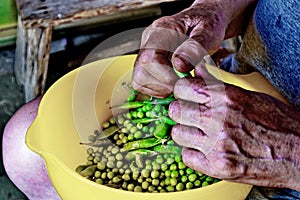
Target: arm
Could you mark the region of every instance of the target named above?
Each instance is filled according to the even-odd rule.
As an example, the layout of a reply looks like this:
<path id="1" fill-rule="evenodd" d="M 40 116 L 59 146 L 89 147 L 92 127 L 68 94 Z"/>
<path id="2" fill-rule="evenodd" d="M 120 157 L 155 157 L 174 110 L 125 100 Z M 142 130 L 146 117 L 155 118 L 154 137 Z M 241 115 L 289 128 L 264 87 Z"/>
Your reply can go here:
<path id="1" fill-rule="evenodd" d="M 163 17 L 153 22 L 153 24 L 146 28 L 142 35 L 141 48 L 135 64 L 133 75 L 132 84 L 135 89 L 143 93 L 156 97 L 165 97 L 172 93 L 174 85 L 178 78 L 171 68 L 175 67 L 178 71 L 185 72 L 192 70 L 202 59 L 208 52 L 211 54 L 218 50 L 222 42 L 226 38 L 231 37 L 243 33 L 245 27 L 248 23 L 249 17 L 251 16 L 257 0 L 196 0 L 192 6 L 172 16 Z"/>

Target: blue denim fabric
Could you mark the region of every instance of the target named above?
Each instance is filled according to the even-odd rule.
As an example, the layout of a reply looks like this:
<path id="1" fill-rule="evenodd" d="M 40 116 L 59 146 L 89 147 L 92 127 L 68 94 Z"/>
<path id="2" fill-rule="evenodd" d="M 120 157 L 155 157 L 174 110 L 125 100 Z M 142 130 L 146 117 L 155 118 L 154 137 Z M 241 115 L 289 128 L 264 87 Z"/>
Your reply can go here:
<path id="1" fill-rule="evenodd" d="M 271 188 L 259 187 L 255 187 L 255 185 L 249 194 L 246 200 L 299 200 L 300 198 L 300 192 L 298 192 L 294 190 L 286 189 Z"/>
<path id="2" fill-rule="evenodd" d="M 264 44 L 266 53 L 270 59 L 270 63 L 265 66 L 256 66 L 260 72 L 264 74 L 267 79 L 286 97 L 295 105 L 300 108 L 300 19 L 300 0 L 259 0 L 254 15 L 254 25 Z"/>

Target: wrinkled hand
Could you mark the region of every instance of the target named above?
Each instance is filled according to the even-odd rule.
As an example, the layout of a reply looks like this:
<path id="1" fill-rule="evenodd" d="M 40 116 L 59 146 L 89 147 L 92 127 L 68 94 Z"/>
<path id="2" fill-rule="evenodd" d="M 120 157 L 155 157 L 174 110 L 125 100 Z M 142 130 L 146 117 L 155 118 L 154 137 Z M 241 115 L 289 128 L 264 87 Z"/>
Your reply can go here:
<path id="1" fill-rule="evenodd" d="M 174 94 L 179 100 L 172 102 L 169 109 L 169 113 L 170 117 L 179 123 L 172 130 L 172 138 L 180 145 L 184 147 L 182 154 L 184 162 L 190 167 L 214 177 L 256 185 L 276 187 L 289 187 L 293 189 L 300 190 L 299 186 L 300 174 L 300 113 L 295 111 L 290 107 L 267 95 L 261 93 L 251 92 L 235 86 L 216 82 L 211 84 L 206 82 L 200 78 L 189 78 L 187 79 L 180 79 L 176 84 L 174 90 Z"/>
<path id="2" fill-rule="evenodd" d="M 136 61 L 133 74 L 132 84 L 135 89 L 145 94 L 155 97 L 167 97 L 172 93 L 175 83 L 178 79 L 172 68 L 173 67 L 181 72 L 186 72 L 190 71 L 201 61 L 204 56 L 217 50 L 220 46 L 224 38 L 228 20 L 224 14 L 225 8 L 217 1 L 203 1 L 201 4 L 196 1 L 191 7 L 175 15 L 161 18 L 157 20 L 143 32 L 141 45 L 141 49 Z M 228 4 L 228 10 L 232 6 Z"/>

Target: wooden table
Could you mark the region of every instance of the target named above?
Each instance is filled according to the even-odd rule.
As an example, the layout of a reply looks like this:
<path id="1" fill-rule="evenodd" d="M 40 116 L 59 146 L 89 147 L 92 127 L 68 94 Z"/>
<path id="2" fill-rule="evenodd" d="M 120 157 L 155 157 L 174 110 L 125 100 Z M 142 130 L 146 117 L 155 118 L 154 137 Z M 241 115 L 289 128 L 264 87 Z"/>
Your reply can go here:
<path id="1" fill-rule="evenodd" d="M 49 56 L 53 30 L 68 26 L 70 27 L 83 26 L 88 23 L 98 23 L 109 22 L 113 20 L 144 16 L 150 13 L 159 15 L 159 4 L 163 2 L 171 2 L 177 0 L 88 0 L 68 0 L 64 1 L 50 0 L 16 0 L 18 11 L 18 20 L 16 48 L 15 73 L 18 83 L 24 85 L 25 99 L 26 103 L 35 97 L 44 93 L 46 79 L 47 75 Z"/>

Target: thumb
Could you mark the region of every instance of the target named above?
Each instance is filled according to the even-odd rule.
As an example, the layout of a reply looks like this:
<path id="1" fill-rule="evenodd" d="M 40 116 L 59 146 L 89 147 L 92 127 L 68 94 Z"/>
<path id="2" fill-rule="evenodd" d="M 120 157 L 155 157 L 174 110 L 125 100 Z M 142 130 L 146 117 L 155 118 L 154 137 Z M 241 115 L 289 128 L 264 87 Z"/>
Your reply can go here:
<path id="1" fill-rule="evenodd" d="M 202 47 L 202 45 L 192 38 L 188 38 L 188 39 L 184 41 L 181 45 L 177 47 L 172 56 L 171 61 L 175 69 L 180 72 L 188 72 L 194 69 L 197 64 L 202 60 L 205 55 L 208 55 L 207 51 Z"/>

